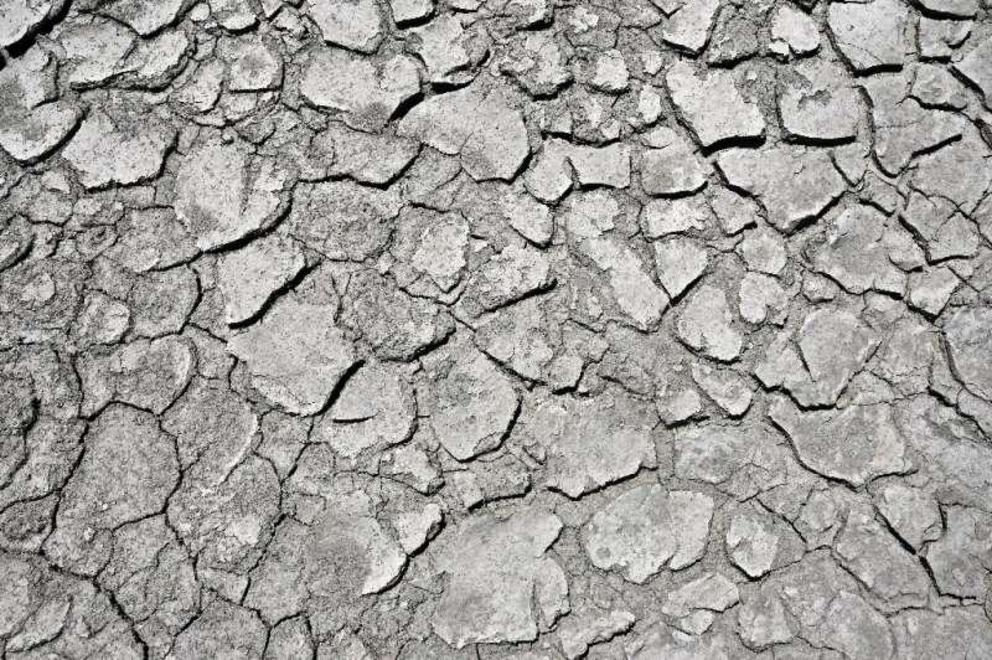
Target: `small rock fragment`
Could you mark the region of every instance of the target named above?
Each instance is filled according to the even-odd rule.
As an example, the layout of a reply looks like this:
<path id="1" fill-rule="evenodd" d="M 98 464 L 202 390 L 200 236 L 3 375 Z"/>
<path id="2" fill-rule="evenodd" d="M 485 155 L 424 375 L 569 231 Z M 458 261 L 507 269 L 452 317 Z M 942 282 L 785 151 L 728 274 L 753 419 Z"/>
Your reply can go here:
<path id="1" fill-rule="evenodd" d="M 358 130 L 380 131 L 401 105 L 420 92 L 420 77 L 413 59 L 404 55 L 397 55 L 378 63 L 340 49 L 322 48 L 314 51 L 307 61 L 300 84 L 300 93 L 314 105 L 341 113 L 346 124 Z"/>
<path id="2" fill-rule="evenodd" d="M 735 141 L 761 139 L 765 132 L 765 122 L 757 105 L 745 100 L 730 73 L 722 71 L 710 71 L 702 76 L 686 61 L 679 61 L 667 71 L 666 80 L 673 103 L 696 138 L 705 149 L 715 149 Z"/>
<path id="3" fill-rule="evenodd" d="M 324 407 L 338 382 L 356 361 L 353 347 L 334 324 L 335 308 L 329 305 L 308 303 L 289 296 L 276 302 L 260 321 L 243 332 L 235 335 L 228 342 L 228 351 L 247 363 L 253 386 L 267 398 L 289 412 L 306 415 L 317 413 Z"/>
<path id="4" fill-rule="evenodd" d="M 791 403 L 778 398 L 769 411 L 771 418 L 787 435 L 795 447 L 799 460 L 810 469 L 830 478 L 842 480 L 856 487 L 880 476 L 905 473 L 911 466 L 905 441 L 894 421 L 891 408 L 887 404 L 857 405 L 837 411 L 801 412 Z"/>
<path id="5" fill-rule="evenodd" d="M 566 657 L 571 660 L 585 656 L 591 646 L 608 641 L 631 629 L 636 619 L 635 615 L 628 611 L 616 610 L 605 612 L 590 609 L 573 613 L 558 626 L 556 631 Z"/>
<path id="6" fill-rule="evenodd" d="M 519 397 L 510 380 L 483 354 L 466 342 L 445 348 L 424 358 L 425 367 L 432 380 L 436 403 L 431 412 L 430 423 L 443 447 L 458 460 L 466 461 L 500 446 L 517 413 Z"/>
<path id="7" fill-rule="evenodd" d="M 636 584 L 643 584 L 666 566 L 673 570 L 680 570 L 698 561 L 705 549 L 714 502 L 704 495 L 687 491 L 667 491 L 660 485 L 637 486 L 617 497 L 593 515 L 583 529 L 583 543 L 587 554 L 594 565 L 603 570 L 621 570 L 625 579 Z"/>
<path id="8" fill-rule="evenodd" d="M 384 37 L 384 26 L 375 0 L 307 0 L 306 5 L 307 12 L 317 25 L 325 41 L 352 50 L 364 53 L 374 52 Z"/>
<path id="9" fill-rule="evenodd" d="M 536 509 L 524 509 L 501 521 L 486 515 L 468 519 L 435 541 L 439 566 L 449 577 L 432 619 L 433 630 L 448 644 L 459 649 L 470 643 L 520 642 L 535 640 L 539 630 L 545 630 L 569 609 L 566 576 L 556 561 L 545 554 L 562 531 L 562 524 L 556 515 Z"/>
<path id="10" fill-rule="evenodd" d="M 679 338 L 692 348 L 722 362 L 730 362 L 736 360 L 743 349 L 744 338 L 741 332 L 735 327 L 734 318 L 723 290 L 710 285 L 705 284 L 696 288 L 683 305 L 676 327 Z"/>
<path id="11" fill-rule="evenodd" d="M 717 165 L 732 187 L 756 196 L 766 208 L 769 221 L 781 231 L 789 233 L 805 221 L 819 217 L 846 189 L 845 181 L 834 166 L 826 152 L 797 146 L 778 145 L 758 150 L 732 149 L 717 156 Z"/>
<path id="12" fill-rule="evenodd" d="M 832 2 L 828 11 L 828 24 L 839 50 L 856 72 L 867 73 L 882 68 L 898 67 L 902 65 L 911 49 L 907 29 L 910 18 L 908 6 L 898 0 L 872 0 L 868 2 Z"/>
<path id="13" fill-rule="evenodd" d="M 235 242 L 271 225 L 285 201 L 282 194 L 287 185 L 287 174 L 272 161 L 252 158 L 248 145 L 241 143 L 225 144 L 205 144 L 192 151 L 183 161 L 176 180 L 177 196 L 175 208 L 178 217 L 196 239 L 197 245 L 201 250 L 210 250 Z"/>
<path id="14" fill-rule="evenodd" d="M 89 114 L 61 154 L 77 172 L 81 182 L 86 189 L 96 189 L 114 185 L 133 185 L 157 176 L 160 172 L 167 152 L 171 149 L 175 138 L 174 130 L 158 121 L 125 114 L 113 115 L 99 109 Z"/>
<path id="15" fill-rule="evenodd" d="M 273 235 L 255 241 L 236 251 L 225 253 L 218 263 L 218 284 L 225 301 L 226 321 L 230 324 L 242 323 L 256 316 L 279 290 L 299 274 L 305 265 L 303 254 L 295 243 L 282 237 Z"/>
<path id="16" fill-rule="evenodd" d="M 666 22 L 662 35 L 663 39 L 668 43 L 694 54 L 701 52 L 709 39 L 710 31 L 720 5 L 719 0 L 688 0 L 678 3 L 679 8 Z"/>
<path id="17" fill-rule="evenodd" d="M 518 437 L 538 449 L 545 456 L 548 487 L 575 498 L 636 473 L 641 468 L 655 465 L 656 461 L 652 431 L 658 420 L 650 407 L 618 392 L 608 392 L 587 400 L 578 400 L 570 398 L 551 399 L 525 409 L 520 418 Z"/>

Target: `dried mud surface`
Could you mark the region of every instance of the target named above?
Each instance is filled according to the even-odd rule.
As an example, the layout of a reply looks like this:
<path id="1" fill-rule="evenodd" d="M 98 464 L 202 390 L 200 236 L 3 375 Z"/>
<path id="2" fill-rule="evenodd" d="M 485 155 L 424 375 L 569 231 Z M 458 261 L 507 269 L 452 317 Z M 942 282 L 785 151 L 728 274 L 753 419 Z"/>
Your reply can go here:
<path id="1" fill-rule="evenodd" d="M 3 658 L 650 659 L 976 659 L 992 655 L 992 2 L 980 0 L 0 0 L 0 654 Z"/>

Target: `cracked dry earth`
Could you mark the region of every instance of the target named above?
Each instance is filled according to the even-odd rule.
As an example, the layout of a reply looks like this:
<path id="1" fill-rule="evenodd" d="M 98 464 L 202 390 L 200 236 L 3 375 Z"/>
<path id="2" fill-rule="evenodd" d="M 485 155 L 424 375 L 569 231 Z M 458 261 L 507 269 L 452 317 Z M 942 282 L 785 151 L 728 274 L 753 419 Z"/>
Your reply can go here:
<path id="1" fill-rule="evenodd" d="M 0 654 L 4 658 L 620 659 L 992 658 L 992 1 L 981 0 L 0 0 Z"/>

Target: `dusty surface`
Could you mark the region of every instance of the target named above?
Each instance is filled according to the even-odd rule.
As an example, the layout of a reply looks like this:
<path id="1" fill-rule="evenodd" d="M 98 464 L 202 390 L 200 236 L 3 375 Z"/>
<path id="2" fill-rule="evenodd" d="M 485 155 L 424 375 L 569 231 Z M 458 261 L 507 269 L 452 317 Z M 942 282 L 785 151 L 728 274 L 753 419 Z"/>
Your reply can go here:
<path id="1" fill-rule="evenodd" d="M 969 659 L 992 658 L 992 2 L 974 0 L 0 0 L 0 654 L 5 658 L 562 658 Z"/>

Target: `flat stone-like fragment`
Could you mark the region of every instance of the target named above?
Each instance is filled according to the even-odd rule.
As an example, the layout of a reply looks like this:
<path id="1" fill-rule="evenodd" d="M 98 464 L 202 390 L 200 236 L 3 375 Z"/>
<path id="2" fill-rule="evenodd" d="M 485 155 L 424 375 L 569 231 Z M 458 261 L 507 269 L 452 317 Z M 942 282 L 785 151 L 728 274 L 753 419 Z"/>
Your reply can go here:
<path id="1" fill-rule="evenodd" d="M 222 41 L 220 47 L 220 55 L 228 64 L 227 86 L 229 90 L 240 92 L 270 90 L 280 87 L 283 76 L 283 64 L 280 53 L 274 44 L 258 36 L 249 36 L 229 41 Z"/>
<path id="2" fill-rule="evenodd" d="M 261 656 L 266 644 L 266 628 L 255 612 L 229 603 L 223 599 L 216 599 L 201 613 L 199 617 L 176 637 L 171 653 L 177 657 L 215 657 L 244 658 Z"/>
<path id="3" fill-rule="evenodd" d="M 560 332 L 547 326 L 555 315 L 544 310 L 545 302 L 541 297 L 533 297 L 502 309 L 487 317 L 476 329 L 474 340 L 479 347 L 505 367 L 528 380 L 558 384 L 564 373 L 575 374 L 568 367 L 578 364 L 580 369 L 583 362 L 581 357 L 570 351 L 559 349 L 555 344 Z"/>
<path id="4" fill-rule="evenodd" d="M 397 55 L 379 63 L 344 50 L 328 48 L 314 50 L 307 62 L 300 84 L 300 91 L 304 97 L 316 106 L 340 112 L 346 124 L 358 130 L 378 131 L 388 122 L 400 105 L 417 94 L 420 89 L 420 77 L 414 60 L 407 55 Z"/>
<path id="5" fill-rule="evenodd" d="M 278 515 L 279 480 L 271 464 L 250 453 L 251 436 L 247 437 L 236 431 L 232 437 L 239 442 L 210 449 L 203 458 L 185 471 L 179 488 L 170 496 L 167 514 L 171 526 L 196 558 L 200 579 L 209 587 L 227 594 L 238 594 L 243 590 L 247 572 L 258 563 L 265 551 Z"/>
<path id="6" fill-rule="evenodd" d="M 112 344 L 121 339 L 130 325 L 130 311 L 126 305 L 99 292 L 89 293 L 83 304 L 83 308 L 77 317 L 76 335 L 93 343 Z"/>
<path id="7" fill-rule="evenodd" d="M 533 163 L 524 175 L 524 182 L 527 189 L 532 195 L 543 202 L 550 204 L 557 203 L 571 188 L 573 184 L 573 170 L 568 157 L 572 146 L 566 141 L 558 139 L 551 139 L 544 142 Z"/>
<path id="8" fill-rule="evenodd" d="M 732 236 L 747 228 L 757 225 L 760 219 L 758 206 L 753 200 L 733 192 L 724 187 L 714 187 L 709 204 L 712 214 L 716 217 L 720 227 L 726 235 Z"/>
<path id="9" fill-rule="evenodd" d="M 992 309 L 985 307 L 965 307 L 956 311 L 946 322 L 943 329 L 954 368 L 965 387 L 978 396 L 988 401 L 992 401 L 992 362 L 988 359 L 992 348 Z"/>
<path id="10" fill-rule="evenodd" d="M 88 432 L 83 457 L 64 490 L 55 523 L 55 530 L 46 543 L 46 553 L 62 566 L 85 574 L 93 574 L 109 558 L 113 542 L 110 534 L 121 524 L 142 518 L 161 510 L 178 480 L 178 468 L 172 442 L 159 428 L 152 414 L 117 405 L 103 411 Z"/>
<path id="11" fill-rule="evenodd" d="M 195 238 L 200 250 L 212 250 L 240 240 L 272 224 L 285 201 L 283 193 L 288 183 L 286 173 L 272 161 L 253 158 L 248 144 L 233 142 L 228 144 L 210 143 L 198 147 L 183 160 L 176 178 L 176 214 Z"/>
<path id="12" fill-rule="evenodd" d="M 400 577 L 407 564 L 407 556 L 388 526 L 377 518 L 375 504 L 367 493 L 327 480 L 325 474 L 319 474 L 325 502 L 309 515 L 306 525 L 289 516 L 279 525 L 265 555 L 252 572 L 250 586 L 245 597 L 246 604 L 259 611 L 267 621 L 278 621 L 301 612 L 308 612 L 322 625 L 361 596 L 378 593 L 392 586 Z M 293 479 L 313 480 L 312 467 L 306 463 L 306 454 Z M 316 484 L 290 483 L 290 489 L 314 488 Z M 323 473 L 328 466 L 317 468 Z"/>
<path id="13" fill-rule="evenodd" d="M 671 67 L 666 74 L 666 82 L 674 105 L 696 138 L 705 149 L 718 148 L 730 142 L 763 138 L 765 130 L 765 122 L 757 105 L 744 99 L 731 72 L 710 70 L 705 74 L 700 74 L 688 62 L 680 60 Z"/>
<path id="14" fill-rule="evenodd" d="M 407 554 L 411 554 L 423 548 L 432 537 L 440 530 L 443 519 L 442 507 L 435 503 L 429 503 L 421 510 L 401 513 L 393 522 L 399 537 L 399 543 Z"/>
<path id="15" fill-rule="evenodd" d="M 316 425 L 312 434 L 312 440 L 327 442 L 340 456 L 353 457 L 371 447 L 382 449 L 402 442 L 409 437 L 413 429 L 415 405 L 409 388 L 395 368 L 373 361 L 364 365 L 347 381 L 339 397 Z"/>
<path id="16" fill-rule="evenodd" d="M 574 498 L 634 474 L 643 467 L 656 465 L 653 430 L 658 420 L 650 406 L 617 392 L 610 391 L 589 399 L 553 398 L 526 409 L 521 416 L 518 434 L 521 440 L 538 447 L 546 457 L 547 486 Z"/>
<path id="17" fill-rule="evenodd" d="M 702 494 L 688 491 L 668 491 L 659 485 L 645 485 L 636 487 L 620 495 L 594 514 L 582 531 L 583 543 L 587 554 L 594 565 L 603 570 L 620 570 L 626 580 L 638 584 L 644 583 L 665 567 L 675 571 L 689 566 L 700 559 L 705 549 L 714 505 L 712 499 Z"/>
<path id="18" fill-rule="evenodd" d="M 131 620 L 140 622 L 135 627 L 135 631 L 153 653 L 164 656 L 172 644 L 174 639 L 198 614 L 200 589 L 192 560 L 168 525 L 164 516 L 155 516 L 122 526 L 115 534 L 113 557 L 97 579 L 102 587 L 113 592 L 120 607 Z"/>
<path id="19" fill-rule="evenodd" d="M 255 25 L 258 21 L 258 17 L 253 6 L 246 0 L 208 0 L 211 15 L 218 23 L 222 27 L 232 32 L 242 32 Z"/>
<path id="20" fill-rule="evenodd" d="M 550 30 L 529 30 L 519 34 L 509 45 L 509 53 L 500 67 L 502 71 L 512 77 L 533 97 L 549 97 L 573 80 L 572 70 L 568 65 L 567 50 L 555 38 L 555 34 Z"/>
<path id="21" fill-rule="evenodd" d="M 161 414 L 176 398 L 191 380 L 196 364 L 196 358 L 190 341 L 173 336 L 150 340 L 141 339 L 116 348 L 110 353 L 85 355 L 77 362 L 84 396 L 82 414 L 92 414 L 111 401 L 127 403 Z"/>
<path id="22" fill-rule="evenodd" d="M 834 545 L 840 563 L 858 577 L 867 588 L 890 607 L 903 608 L 910 606 L 921 606 L 926 602 L 930 581 L 919 560 L 904 549 L 893 535 L 875 519 L 873 510 L 868 507 L 858 507 L 850 512 L 843 528 Z"/>
<path id="23" fill-rule="evenodd" d="M 969 20 L 944 20 L 921 16 L 918 29 L 918 40 L 921 58 L 927 59 L 950 60 L 956 48 L 960 47 L 970 36 L 973 28 L 973 22 Z"/>
<path id="24" fill-rule="evenodd" d="M 549 288 L 555 282 L 550 263 L 543 252 L 520 241 L 523 245 L 513 244 L 492 257 L 469 277 L 459 307 L 472 316 L 478 316 L 485 312 L 494 310 L 519 300 L 531 293 Z"/>
<path id="25" fill-rule="evenodd" d="M 566 576 L 557 561 L 544 555 L 562 531 L 562 524 L 556 515 L 536 509 L 521 509 L 505 520 L 499 520 L 487 515 L 472 517 L 438 538 L 432 546 L 437 548 L 437 563 L 448 578 L 432 619 L 433 630 L 448 644 L 459 649 L 468 644 L 530 641 L 536 639 L 539 629 L 544 630 L 569 609 Z"/>
<path id="26" fill-rule="evenodd" d="M 79 124 L 83 116 L 82 108 L 67 100 L 57 100 L 53 98 L 55 69 L 54 60 L 39 49 L 33 49 L 22 57 L 12 61 L 0 72 L 0 94 L 6 99 L 0 111 L 0 147 L 16 160 L 27 164 L 47 156 L 65 141 L 69 135 Z"/>
<path id="27" fill-rule="evenodd" d="M 31 32 L 51 14 L 56 11 L 62 5 L 55 0 L 1 0 L 0 5 L 0 12 L 5 17 L 0 26 L 0 48 L 5 49 L 12 45 L 17 43 Z"/>
<path id="28" fill-rule="evenodd" d="M 791 53 L 798 56 L 810 54 L 818 50 L 820 45 L 820 36 L 818 26 L 812 17 L 791 5 L 779 5 L 772 18 L 771 25 L 772 50 L 778 54 L 785 55 Z"/>
<path id="29" fill-rule="evenodd" d="M 992 149 L 971 129 L 966 129 L 961 139 L 920 157 L 910 177 L 910 187 L 933 200 L 939 202 L 950 201 L 962 214 L 975 215 L 992 183 Z"/>
<path id="30" fill-rule="evenodd" d="M 753 324 L 760 324 L 770 320 L 778 324 L 782 322 L 779 312 L 783 311 L 789 303 L 790 295 L 782 286 L 778 279 L 772 276 L 749 272 L 742 279 L 739 291 L 740 304 L 739 309 L 742 319 Z"/>
<path id="31" fill-rule="evenodd" d="M 181 467 L 186 470 L 192 468 L 197 476 L 207 476 L 212 483 L 223 482 L 249 452 L 255 435 L 259 428 L 258 420 L 247 403 L 229 390 L 211 381 L 202 381 L 198 379 L 192 383 L 183 396 L 165 415 L 162 423 L 163 429 L 175 438 Z"/>
<path id="32" fill-rule="evenodd" d="M 154 119 L 119 113 L 112 116 L 103 110 L 97 109 L 90 113 L 61 154 L 76 171 L 84 187 L 88 189 L 102 188 L 113 185 L 132 185 L 155 177 L 160 173 L 165 156 L 174 143 L 175 133 L 173 129 Z"/>
<path id="33" fill-rule="evenodd" d="M 462 89 L 436 95 L 413 108 L 401 121 L 397 131 L 399 135 L 414 137 L 446 154 L 460 154 L 463 167 L 473 179 L 479 181 L 496 179 L 509 180 L 517 174 L 530 151 L 523 115 L 515 105 L 516 97 L 508 87 L 500 84 L 488 90 L 485 84 L 478 81 Z"/>
<path id="34" fill-rule="evenodd" d="M 421 148 L 415 140 L 395 136 L 387 133 L 373 134 L 350 129 L 337 123 L 332 123 L 315 137 L 314 143 L 334 156 L 328 174 L 332 176 L 347 175 L 359 182 L 377 185 L 390 184 L 413 162 Z"/>
<path id="35" fill-rule="evenodd" d="M 911 78 L 900 73 L 875 77 L 862 84 L 871 101 L 872 121 L 874 129 L 874 151 L 882 170 L 894 177 L 905 169 L 916 156 L 934 149 L 953 140 L 962 134 L 963 126 L 961 118 L 949 112 L 924 108 L 911 94 Z"/>
<path id="36" fill-rule="evenodd" d="M 417 21 L 428 17 L 434 9 L 434 0 L 390 0 L 390 5 L 393 17 L 398 25 Z"/>
<path id="37" fill-rule="evenodd" d="M 778 233 L 767 229 L 759 229 L 747 233 L 744 239 L 738 246 L 737 250 L 744 260 L 749 270 L 778 276 L 788 263 L 788 255 L 784 241 Z"/>
<path id="38" fill-rule="evenodd" d="M 897 656 L 909 658 L 957 658 L 980 657 L 992 655 L 992 630 L 981 606 L 949 607 L 941 614 L 923 609 L 912 609 L 895 615 L 892 619 L 892 628 L 894 632 Z"/>
<path id="39" fill-rule="evenodd" d="M 626 611 L 619 611 L 601 612 L 590 609 L 577 612 L 572 614 L 557 627 L 556 631 L 566 657 L 572 660 L 585 656 L 591 646 L 608 641 L 618 635 L 628 631 L 633 625 L 636 619 L 633 613 Z"/>
<path id="40" fill-rule="evenodd" d="M 771 516 L 757 505 L 740 506 L 735 512 L 726 531 L 725 542 L 727 552 L 732 562 L 752 579 L 762 577 L 782 563 L 780 557 L 787 554 L 787 537 L 783 527 L 775 525 Z M 798 537 L 793 533 L 795 545 L 800 547 L 800 556 L 803 548 Z"/>
<path id="41" fill-rule="evenodd" d="M 694 54 L 701 52 L 708 42 L 711 28 L 720 5 L 719 0 L 688 0 L 677 3 L 680 7 L 667 21 L 661 36 L 666 42 L 683 49 Z"/>
<path id="42" fill-rule="evenodd" d="M 437 17 L 426 25 L 410 30 L 410 48 L 426 65 L 428 79 L 435 84 L 464 84 L 476 76 L 472 65 L 484 58 L 488 51 L 477 37 L 476 33 L 464 29 L 461 21 L 455 16 L 446 14 Z"/>
<path id="43" fill-rule="evenodd" d="M 709 261 L 708 253 L 700 243 L 694 239 L 679 237 L 675 237 L 670 239 L 654 243 L 655 268 L 660 282 L 670 297 L 678 298 L 695 282 L 702 276 L 706 269 Z"/>
<path id="44" fill-rule="evenodd" d="M 5 637 L 5 652 L 9 655 L 29 657 L 38 654 L 65 657 L 96 655 L 108 655 L 129 660 L 141 658 L 148 650 L 135 633 L 136 626 L 124 616 L 118 603 L 112 602 L 112 597 L 90 581 L 55 569 L 41 557 L 33 557 L 25 553 L 4 551 L 0 556 L 0 576 L 5 588 L 0 594 L 0 610 L 4 615 L 0 620 L 0 633 Z"/>
<path id="45" fill-rule="evenodd" d="M 565 224 L 572 240 L 576 241 L 578 250 L 606 273 L 617 306 L 624 316 L 641 329 L 648 329 L 660 320 L 669 303 L 669 297 L 651 278 L 636 252 L 626 245 L 619 236 L 613 235 L 614 219 L 621 211 L 617 201 L 601 190 L 571 197 L 565 208 Z"/>
<path id="46" fill-rule="evenodd" d="M 109 252 L 125 267 L 134 272 L 139 273 L 171 267 L 191 260 L 198 252 L 195 244 L 195 240 L 171 209 L 152 208 L 131 211 L 118 224 L 118 241 Z"/>
<path id="47" fill-rule="evenodd" d="M 981 91 L 984 96 L 984 103 L 987 108 L 992 109 L 992 38 L 987 38 L 983 42 L 973 49 L 961 60 L 954 65 L 954 69 Z"/>
<path id="48" fill-rule="evenodd" d="M 33 162 L 46 156 L 62 144 L 79 122 L 83 115 L 79 108 L 66 102 L 58 101 L 34 108 L 28 113 L 13 116 L 0 112 L 0 147 L 16 160 L 27 163 Z"/>
<path id="49" fill-rule="evenodd" d="M 574 168 L 581 185 L 586 186 L 605 186 L 615 188 L 626 188 L 630 182 L 630 155 L 629 148 L 620 142 L 616 144 L 599 148 L 595 147 L 573 146 L 569 153 L 569 160 Z"/>
<path id="50" fill-rule="evenodd" d="M 842 480 L 856 487 L 882 475 L 906 473 L 912 466 L 902 434 L 894 422 L 892 410 L 887 404 L 857 405 L 837 411 L 802 412 L 791 403 L 778 398 L 768 411 L 774 422 L 787 434 L 796 450 L 799 460 L 808 468 L 830 478 Z"/>
<path id="51" fill-rule="evenodd" d="M 414 295 L 441 298 L 453 290 L 462 280 L 467 261 L 469 242 L 469 226 L 464 216 L 457 212 L 441 213 L 427 209 L 414 208 L 401 214 L 397 233 L 394 237 L 391 252 L 398 260 L 393 269 L 398 286 Z M 511 270 L 516 270 L 523 265 L 523 261 L 511 264 L 501 260 L 499 264 Z M 491 268 L 495 274 L 496 268 L 495 263 Z"/>
<path id="52" fill-rule="evenodd" d="M 615 94 L 625 91 L 629 84 L 629 72 L 622 52 L 616 49 L 611 49 L 598 52 L 590 64 L 590 70 L 587 75 L 589 85 L 598 90 L 606 93 Z"/>
<path id="53" fill-rule="evenodd" d="M 690 143 L 670 131 L 666 131 L 656 140 L 652 140 L 652 148 L 645 151 L 641 160 L 641 179 L 644 190 L 648 195 L 673 196 L 693 193 L 702 189 L 707 183 L 708 166 L 702 158 L 695 153 Z"/>
<path id="54" fill-rule="evenodd" d="M 828 23 L 838 49 L 855 71 L 865 73 L 882 68 L 901 66 L 912 48 L 907 30 L 910 19 L 909 7 L 899 0 L 872 0 L 868 2 L 832 2 L 828 11 Z"/>
<path id="55" fill-rule="evenodd" d="M 539 246 L 545 246 L 550 242 L 554 229 L 554 220 L 549 208 L 537 200 L 524 189 L 508 190 L 501 200 L 501 210 L 508 223 L 527 240 Z"/>
<path id="56" fill-rule="evenodd" d="M 491 451 L 500 445 L 516 414 L 519 404 L 519 397 L 510 380 L 483 354 L 468 343 L 456 343 L 424 358 L 425 366 L 433 382 L 435 402 L 431 411 L 430 422 L 441 445 L 458 460 L 467 461 L 484 452 Z"/>
<path id="57" fill-rule="evenodd" d="M 334 306 L 306 303 L 291 296 L 279 300 L 258 323 L 228 340 L 228 351 L 247 363 L 253 386 L 267 398 L 289 412 L 306 415 L 314 414 L 324 407 L 342 376 L 352 367 L 356 360 L 353 348 L 340 329 L 334 325 L 335 311 Z"/>
<path id="58" fill-rule="evenodd" d="M 714 658 L 726 659 L 738 657 L 746 657 L 746 652 L 730 634 L 722 631 L 703 635 L 687 634 L 683 630 L 658 622 L 642 634 L 624 643 L 624 651 L 629 658 Z"/>
<path id="59" fill-rule="evenodd" d="M 942 538 L 926 547 L 923 554 L 932 573 L 938 589 L 941 593 L 963 598 L 984 598 L 987 593 L 988 568 L 992 563 L 992 518 L 984 511 L 965 507 L 951 506 L 944 510 L 946 530 Z"/>
<path id="60" fill-rule="evenodd" d="M 148 37 L 176 21 L 185 4 L 184 0 L 116 0 L 101 10 L 108 15 L 126 24 L 142 36 Z"/>
<path id="61" fill-rule="evenodd" d="M 385 31 L 377 4 L 374 0 L 307 0 L 306 7 L 307 12 L 317 25 L 325 41 L 348 49 L 365 53 L 374 52 L 383 38 Z"/>
<path id="62" fill-rule="evenodd" d="M 728 415 L 732 417 L 741 417 L 750 407 L 753 396 L 753 388 L 749 378 L 730 369 L 723 369 L 715 368 L 703 363 L 693 363 L 692 368 L 692 376 L 694 381 L 706 394 L 715 403 Z"/>
<path id="63" fill-rule="evenodd" d="M 854 578 L 837 566 L 827 553 L 809 553 L 801 562 L 765 579 L 758 590 L 743 595 L 738 617 L 740 639 L 750 648 L 764 648 L 773 644 L 783 644 L 799 636 L 817 648 L 830 648 L 847 657 L 870 658 L 893 657 L 893 640 L 886 618 L 872 607 L 859 595 L 860 589 Z"/>
<path id="64" fill-rule="evenodd" d="M 280 236 L 272 235 L 259 239 L 236 251 L 225 253 L 218 262 L 218 284 L 225 301 L 226 319 L 229 324 L 241 323 L 254 317 L 278 291 L 300 273 L 306 263 L 303 254 L 295 243 Z"/>
<path id="65" fill-rule="evenodd" d="M 731 311 L 724 290 L 705 284 L 696 288 L 683 305 L 676 326 L 678 336 L 689 346 L 719 361 L 728 362 L 737 359 L 743 349 L 744 337 L 734 322 L 734 315 Z"/>
<path id="66" fill-rule="evenodd" d="M 758 150 L 734 149 L 718 155 L 715 161 L 731 186 L 757 197 L 766 208 L 769 221 L 781 231 L 790 232 L 803 222 L 819 217 L 846 189 L 846 183 L 834 166 L 827 152 L 788 145 L 777 145 Z"/>
<path id="67" fill-rule="evenodd" d="M 662 613 L 678 619 L 676 626 L 691 634 L 700 634 L 709 629 L 717 613 L 725 611 L 739 602 L 739 594 L 737 586 L 723 575 L 716 573 L 708 573 L 684 585 L 677 590 L 669 593 L 666 601 L 662 607 Z"/>
<path id="68" fill-rule="evenodd" d="M 713 485 L 725 490 L 735 491 L 735 478 L 742 473 L 746 473 L 750 465 L 756 462 L 775 439 L 766 428 L 745 423 L 741 425 L 708 423 L 688 426 L 675 430 L 674 451 L 674 473 L 681 479 L 695 480 Z"/>
<path id="69" fill-rule="evenodd" d="M 852 377 L 864 364 L 879 344 L 880 337 L 850 312 L 821 308 L 809 314 L 799 329 L 798 350 L 787 344 L 788 335 L 784 334 L 767 349 L 765 359 L 756 366 L 755 375 L 768 387 L 783 387 L 803 406 L 834 405 Z"/>
<path id="70" fill-rule="evenodd" d="M 814 269 L 830 277 L 851 293 L 860 294 L 870 290 L 902 295 L 906 285 L 906 274 L 894 264 L 890 255 L 892 242 L 885 215 L 871 207 L 857 206 L 847 209 L 830 223 L 823 244 L 816 246 L 812 259 Z"/>
<path id="71" fill-rule="evenodd" d="M 936 540 L 940 536 L 942 529 L 941 514 L 936 499 L 924 491 L 898 483 L 887 484 L 879 491 L 876 506 L 888 524 L 903 541 L 915 550 L 919 550 L 924 542 Z"/>
<path id="72" fill-rule="evenodd" d="M 72 87 L 81 89 L 94 87 L 110 82 L 113 78 L 134 71 L 131 54 L 134 53 L 135 60 L 140 59 L 138 54 L 141 43 L 136 43 L 136 36 L 124 26 L 114 21 L 98 18 L 91 22 L 72 25 L 60 35 L 59 42 L 65 53 L 66 65 L 66 72 L 65 76 Z"/>
<path id="73" fill-rule="evenodd" d="M 799 140 L 817 143 L 839 142 L 855 138 L 864 112 L 861 98 L 851 79 L 840 65 L 821 61 L 808 60 L 790 69 L 790 76 L 782 78 L 779 85 L 779 111 L 786 134 Z"/>

